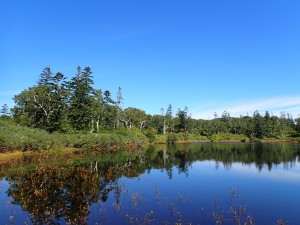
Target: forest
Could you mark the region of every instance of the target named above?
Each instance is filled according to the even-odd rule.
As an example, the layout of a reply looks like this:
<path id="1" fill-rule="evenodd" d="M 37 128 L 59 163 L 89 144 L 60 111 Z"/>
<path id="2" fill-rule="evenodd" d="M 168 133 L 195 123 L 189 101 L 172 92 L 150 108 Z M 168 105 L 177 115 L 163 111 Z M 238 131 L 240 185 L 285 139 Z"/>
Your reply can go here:
<path id="1" fill-rule="evenodd" d="M 85 134 L 121 134 L 126 137 L 132 135 L 142 138 L 144 142 L 150 142 L 163 143 L 184 140 L 211 141 L 241 141 L 280 140 L 298 140 L 300 131 L 300 118 L 294 119 L 289 113 L 281 112 L 280 117 L 267 111 L 262 114 L 256 111 L 250 116 L 231 117 L 229 112 L 224 111 L 222 115 L 215 114 L 212 120 L 193 119 L 186 106 L 174 112 L 171 104 L 165 108 L 161 108 L 160 114 L 154 115 L 147 114 L 144 110 L 133 107 L 123 109 L 122 105 L 124 100 L 121 87 L 119 87 L 115 97 L 112 96 L 111 91 L 94 88 L 93 73 L 90 67 L 82 68 L 78 65 L 76 74 L 69 79 L 63 74 L 59 72 L 53 73 L 50 67 L 46 67 L 39 76 L 36 84 L 26 89 L 14 97 L 15 106 L 10 110 L 6 104 L 1 107 L 1 118 L 0 143 L 4 146 L 7 142 L 8 137 L 4 137 L 4 127 L 20 126 L 24 129 L 34 129 L 44 133 L 56 135 L 63 134 L 68 135 Z"/>

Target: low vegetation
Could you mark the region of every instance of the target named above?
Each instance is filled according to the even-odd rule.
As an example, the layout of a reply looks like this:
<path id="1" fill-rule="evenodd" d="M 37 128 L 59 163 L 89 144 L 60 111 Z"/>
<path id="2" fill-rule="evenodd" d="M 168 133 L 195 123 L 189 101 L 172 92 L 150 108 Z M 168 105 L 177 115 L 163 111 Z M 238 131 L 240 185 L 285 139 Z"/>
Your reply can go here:
<path id="1" fill-rule="evenodd" d="M 64 134 L 56 132 L 50 133 L 41 129 L 35 129 L 17 125 L 6 119 L 0 119 L 0 153 L 9 152 L 15 150 L 27 151 L 58 150 L 65 148 L 82 149 L 100 151 L 114 151 L 123 148 L 130 149 L 134 147 L 138 147 L 148 142 L 148 140 L 146 136 L 138 130 L 134 129 L 129 130 L 123 129 L 99 132 L 100 133 L 91 133 L 81 132 L 70 134 Z"/>

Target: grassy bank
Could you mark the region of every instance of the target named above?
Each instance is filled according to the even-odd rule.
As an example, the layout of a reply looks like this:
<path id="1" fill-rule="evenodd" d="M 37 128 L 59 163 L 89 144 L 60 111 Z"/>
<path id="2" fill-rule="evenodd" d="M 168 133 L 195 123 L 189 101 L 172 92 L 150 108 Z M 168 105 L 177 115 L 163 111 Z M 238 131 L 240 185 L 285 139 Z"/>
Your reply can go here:
<path id="1" fill-rule="evenodd" d="M 52 133 L 50 134 L 43 130 L 39 129 L 35 129 L 19 126 L 10 122 L 0 121 L 0 153 L 5 153 L 17 150 L 22 151 L 42 151 L 57 150 L 65 148 L 69 148 L 100 151 L 113 151 L 121 149 L 129 149 L 141 146 L 148 142 L 148 138 L 138 130 L 125 130 L 125 129 L 105 131 L 97 133 L 86 133 L 82 132 L 78 133 L 70 134 Z"/>
<path id="2" fill-rule="evenodd" d="M 171 143 L 175 142 L 179 143 L 196 142 L 249 142 L 252 140 L 251 139 L 244 135 L 225 133 L 214 134 L 210 136 L 203 136 L 199 134 L 195 133 L 170 133 L 166 135 L 157 135 L 157 137 L 155 141 L 157 143 Z"/>
<path id="3" fill-rule="evenodd" d="M 123 149 L 131 150 L 149 143 L 154 144 L 180 142 L 178 143 L 191 142 L 249 142 L 253 141 L 272 142 L 300 142 L 300 137 L 285 137 L 281 139 L 268 139 L 254 140 L 244 135 L 238 134 L 224 133 L 214 134 L 210 136 L 202 136 L 197 133 L 189 133 L 185 132 L 175 133 L 169 133 L 165 135 L 150 131 L 146 131 L 142 132 L 137 129 L 122 129 L 106 130 L 96 133 L 92 133 L 82 132 L 70 134 L 53 133 L 49 134 L 44 130 L 25 127 L 15 124 L 10 120 L 0 120 L 0 157 L 1 161 L 7 161 L 10 157 L 15 158 L 19 154 L 9 154 L 5 156 L 2 154 L 17 151 L 25 152 L 28 151 L 56 151 L 64 149 L 72 149 L 84 151 L 90 150 L 98 152 L 114 152 Z"/>

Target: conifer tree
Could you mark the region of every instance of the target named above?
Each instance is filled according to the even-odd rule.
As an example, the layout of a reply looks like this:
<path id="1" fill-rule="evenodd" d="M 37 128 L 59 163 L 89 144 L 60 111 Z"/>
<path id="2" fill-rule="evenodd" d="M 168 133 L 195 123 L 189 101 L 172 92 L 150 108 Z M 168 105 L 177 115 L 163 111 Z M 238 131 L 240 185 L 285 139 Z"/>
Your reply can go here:
<path id="1" fill-rule="evenodd" d="M 9 116 L 10 115 L 9 110 L 9 108 L 7 104 L 4 104 L 1 109 L 0 114 L 3 116 Z"/>
<path id="2" fill-rule="evenodd" d="M 69 84 L 70 96 L 69 105 L 70 103 L 69 113 L 69 117 L 70 123 L 72 128 L 76 130 L 86 130 L 90 126 L 92 118 L 92 109 L 91 111 L 93 89 L 91 85 L 94 83 L 92 78 L 92 72 L 89 67 L 85 67 L 82 72 L 81 67 L 77 66 L 77 72 L 76 76 L 72 78 Z"/>

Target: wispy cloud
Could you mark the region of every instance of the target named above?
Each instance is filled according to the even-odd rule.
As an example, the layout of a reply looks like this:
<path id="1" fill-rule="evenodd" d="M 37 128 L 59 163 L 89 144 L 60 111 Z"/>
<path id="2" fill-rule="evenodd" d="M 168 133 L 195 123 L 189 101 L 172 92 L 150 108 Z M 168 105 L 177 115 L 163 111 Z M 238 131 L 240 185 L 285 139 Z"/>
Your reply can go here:
<path id="1" fill-rule="evenodd" d="M 261 113 L 268 111 L 275 115 L 279 115 L 283 111 L 291 114 L 295 117 L 298 117 L 298 114 L 300 114 L 300 96 L 293 96 L 289 97 L 282 97 L 263 99 L 259 99 L 248 101 L 231 103 L 225 104 L 227 103 L 212 105 L 209 110 L 195 110 L 192 114 L 194 118 L 211 119 L 213 118 L 215 111 L 220 117 L 224 111 L 228 111 L 232 117 L 233 116 L 248 115 L 246 114 L 252 115 L 255 110 L 257 110 Z"/>

